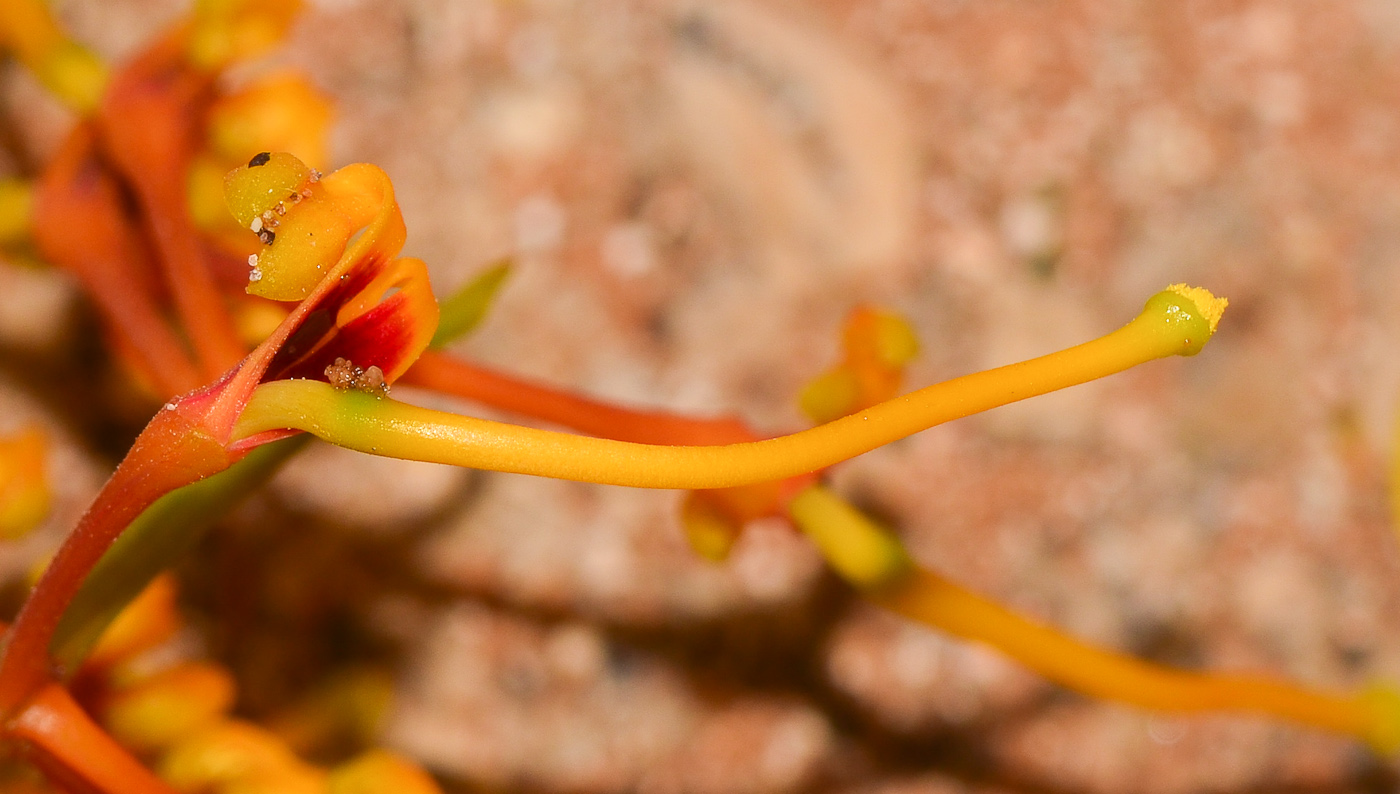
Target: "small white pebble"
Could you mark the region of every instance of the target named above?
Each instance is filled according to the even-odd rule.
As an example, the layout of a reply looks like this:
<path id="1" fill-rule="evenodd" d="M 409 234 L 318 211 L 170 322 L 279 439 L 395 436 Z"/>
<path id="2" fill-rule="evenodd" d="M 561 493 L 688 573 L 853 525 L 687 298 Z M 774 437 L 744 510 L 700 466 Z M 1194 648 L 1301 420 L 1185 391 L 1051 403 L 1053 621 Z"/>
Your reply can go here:
<path id="1" fill-rule="evenodd" d="M 259 269 L 255 268 L 249 273 L 249 282 L 251 283 L 260 281 L 263 275 Z"/>
<path id="2" fill-rule="evenodd" d="M 255 233 L 260 232 L 263 226 L 263 222 L 261 217 L 255 217 L 252 222 L 250 226 L 251 231 Z"/>
<path id="3" fill-rule="evenodd" d="M 165 410 L 175 410 L 177 406 L 175 402 L 173 401 L 167 403 L 163 406 Z"/>
<path id="4" fill-rule="evenodd" d="M 249 266 L 253 268 L 257 268 L 259 261 L 259 257 L 257 254 L 253 254 L 248 257 L 247 262 Z"/>

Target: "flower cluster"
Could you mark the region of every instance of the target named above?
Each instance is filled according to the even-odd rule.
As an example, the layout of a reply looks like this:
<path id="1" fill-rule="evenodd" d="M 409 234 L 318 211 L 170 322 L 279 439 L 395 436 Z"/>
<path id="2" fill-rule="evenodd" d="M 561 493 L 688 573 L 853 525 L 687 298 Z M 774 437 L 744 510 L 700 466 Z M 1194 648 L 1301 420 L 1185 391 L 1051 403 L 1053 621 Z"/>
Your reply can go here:
<path id="1" fill-rule="evenodd" d="M 287 26 L 294 3 L 201 2 L 192 18 L 112 74 L 64 37 L 35 1 L 17 0 L 0 9 L 0 40 L 84 116 L 35 185 L 0 195 L 0 222 L 19 215 L 37 253 L 80 278 L 106 323 L 116 352 L 163 403 L 49 565 L 7 632 L 0 662 L 0 734 L 58 784 L 109 793 L 181 790 L 432 791 L 432 783 L 402 760 L 376 753 L 328 775 L 297 760 L 256 727 L 225 718 L 232 690 L 224 672 L 192 662 L 143 677 L 114 673 L 137 652 L 154 646 L 172 622 L 170 586 L 158 577 L 204 524 L 265 478 L 307 435 L 370 454 L 605 484 L 689 491 L 680 520 L 698 553 L 721 560 L 748 521 L 783 515 L 812 540 L 836 572 L 870 600 L 918 622 L 995 647 L 1059 683 L 1096 696 L 1163 710 L 1233 709 L 1264 713 L 1357 737 L 1388 753 L 1400 747 L 1400 699 L 1388 690 L 1337 695 L 1267 678 L 1181 673 L 1086 645 L 1014 614 L 916 564 L 899 539 L 821 484 L 827 467 L 938 424 L 1092 380 L 1160 358 L 1198 353 L 1214 333 L 1227 303 L 1203 289 L 1176 284 L 1151 297 L 1138 317 L 1116 331 L 1066 350 L 901 394 L 903 367 L 918 351 L 912 331 L 898 316 L 859 309 L 847 325 L 842 362 L 810 383 L 800 401 L 817 426 L 774 438 L 735 420 L 699 419 L 611 406 L 460 361 L 435 350 L 478 319 L 505 272 L 497 269 L 440 306 L 421 260 L 398 256 L 408 233 L 388 176 L 376 166 L 357 163 L 323 175 L 316 167 L 329 107 L 299 79 L 281 75 L 226 95 L 215 78 L 228 63 L 267 48 Z M 390 388 L 402 381 L 580 431 L 556 432 L 429 409 L 394 400 Z M 41 488 L 23 476 L 34 467 L 17 452 L 0 472 L 0 516 L 22 525 L 42 506 Z M 79 668 L 102 694 L 89 717 L 64 685 Z M 133 645 L 117 653 L 102 636 L 130 600 Z M 228 212 L 212 208 L 216 185 Z M 219 770 L 232 757 L 241 777 Z M 136 757 L 157 763 L 154 775 Z"/>

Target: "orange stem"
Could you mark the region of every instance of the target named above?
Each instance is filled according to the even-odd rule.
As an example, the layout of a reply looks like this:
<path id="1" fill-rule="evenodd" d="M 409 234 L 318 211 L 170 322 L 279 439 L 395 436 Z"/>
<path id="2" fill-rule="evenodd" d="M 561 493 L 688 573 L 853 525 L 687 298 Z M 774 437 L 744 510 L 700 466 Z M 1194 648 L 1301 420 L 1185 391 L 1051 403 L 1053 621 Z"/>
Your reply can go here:
<path id="1" fill-rule="evenodd" d="M 422 387 L 600 437 L 645 444 L 690 445 L 716 445 L 758 440 L 762 437 L 736 418 L 698 419 L 667 412 L 630 409 L 594 400 L 427 350 L 401 379 L 401 383 Z"/>
<path id="2" fill-rule="evenodd" d="M 1124 654 L 1094 647 L 1027 619 L 932 572 L 918 568 L 888 587 L 866 591 L 870 600 L 910 619 L 931 625 L 959 637 L 988 644 L 1053 681 L 1090 696 L 1165 711 L 1187 712 L 1229 710 L 1263 713 L 1362 738 L 1371 736 L 1374 718 L 1363 699 L 1313 690 L 1263 676 L 1197 673 L 1160 667 Z"/>
<path id="3" fill-rule="evenodd" d="M 152 227 L 181 322 L 188 332 L 200 360 L 200 370 L 205 380 L 214 380 L 242 359 L 247 350 L 238 336 L 235 323 L 215 284 L 205 259 L 206 253 L 197 236 L 182 199 L 174 202 L 153 198 L 146 201 Z"/>
<path id="4" fill-rule="evenodd" d="M 755 441 L 764 438 L 737 418 L 695 418 L 662 411 L 638 410 L 601 402 L 432 351 L 425 351 L 399 382 L 447 394 L 598 437 L 644 444 L 673 445 L 719 445 Z M 697 492 L 709 507 L 738 526 L 760 517 L 783 514 L 791 497 L 814 482 L 820 475 L 819 471 L 775 482 Z"/>
<path id="5" fill-rule="evenodd" d="M 55 628 L 91 569 L 131 521 L 164 494 L 227 468 L 233 460 L 222 445 L 205 431 L 201 417 L 191 417 L 182 409 L 160 410 L 140 436 L 57 553 L 25 603 L 8 634 L 0 664 L 0 718 L 16 714 L 27 700 L 54 677 L 49 648 Z"/>
<path id="6" fill-rule="evenodd" d="M 237 333 L 235 324 L 218 290 L 188 208 L 186 179 L 200 133 L 201 109 L 208 104 L 213 78 L 190 68 L 185 61 L 186 30 L 180 29 L 159 41 L 114 77 L 102 105 L 98 119 L 105 153 L 133 186 L 148 219 L 177 311 L 196 349 L 204 381 L 214 380 L 239 361 L 247 352 Z"/>
<path id="7" fill-rule="evenodd" d="M 183 346 L 159 314 L 152 284 L 143 269 L 144 246 L 132 223 L 123 210 L 119 187 L 97 154 L 95 131 L 84 123 L 75 128 L 46 169 L 36 188 L 33 238 L 44 257 L 74 274 L 83 284 L 109 328 L 120 337 L 134 357 L 136 365 L 166 398 L 199 387 L 201 378 Z"/>
<path id="8" fill-rule="evenodd" d="M 158 778 L 135 759 L 90 718 L 63 687 L 51 683 L 41 689 L 8 726 L 10 734 L 24 743 L 27 756 L 51 781 L 69 791 L 99 794 L 174 794 L 174 790 Z"/>

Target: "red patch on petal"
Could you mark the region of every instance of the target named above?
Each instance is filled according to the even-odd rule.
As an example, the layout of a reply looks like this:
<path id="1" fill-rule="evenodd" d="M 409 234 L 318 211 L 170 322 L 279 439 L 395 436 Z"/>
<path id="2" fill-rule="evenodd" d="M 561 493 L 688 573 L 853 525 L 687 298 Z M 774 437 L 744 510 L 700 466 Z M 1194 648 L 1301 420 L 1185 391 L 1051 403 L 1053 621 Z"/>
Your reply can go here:
<path id="1" fill-rule="evenodd" d="M 313 296 L 305 317 L 274 356 L 266 380 L 297 378 L 324 379 L 325 368 L 341 357 L 361 368 L 378 366 L 389 383 L 401 375 L 427 346 L 437 323 L 437 308 L 423 263 L 412 259 L 389 259 L 381 254 L 369 254 L 351 267 L 319 296 Z"/>

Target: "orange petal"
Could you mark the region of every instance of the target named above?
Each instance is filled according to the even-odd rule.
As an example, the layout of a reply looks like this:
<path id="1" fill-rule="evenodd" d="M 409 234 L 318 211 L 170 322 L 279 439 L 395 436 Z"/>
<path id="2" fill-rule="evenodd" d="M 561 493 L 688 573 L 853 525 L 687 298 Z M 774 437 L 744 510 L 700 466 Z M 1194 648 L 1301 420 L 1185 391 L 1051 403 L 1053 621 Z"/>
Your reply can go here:
<path id="1" fill-rule="evenodd" d="M 31 426 L 14 435 L 0 439 L 0 539 L 14 539 L 29 534 L 48 514 L 52 499 L 46 472 L 46 463 L 48 443 L 43 430 L 36 426 Z"/>
<path id="2" fill-rule="evenodd" d="M 809 382 L 798 397 L 804 413 L 816 423 L 824 423 L 865 409 L 896 396 L 902 385 L 904 367 L 918 352 L 918 343 L 912 328 L 905 319 L 894 313 L 861 305 L 851 312 L 843 331 L 843 359 L 837 366 Z"/>
<path id="3" fill-rule="evenodd" d="M 209 145 L 215 154 L 232 163 L 242 162 L 261 151 L 286 151 L 315 168 L 325 168 L 327 164 L 326 139 L 332 116 L 332 103 L 304 77 L 294 73 L 282 72 L 259 78 L 231 94 L 218 98 L 210 109 L 208 120 Z"/>
<path id="4" fill-rule="evenodd" d="M 91 667 L 105 667 L 119 663 L 169 640 L 177 633 L 182 623 L 176 603 L 177 589 L 173 576 L 167 573 L 156 578 L 118 616 L 106 630 L 85 663 Z"/>

